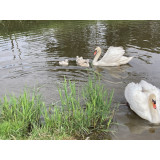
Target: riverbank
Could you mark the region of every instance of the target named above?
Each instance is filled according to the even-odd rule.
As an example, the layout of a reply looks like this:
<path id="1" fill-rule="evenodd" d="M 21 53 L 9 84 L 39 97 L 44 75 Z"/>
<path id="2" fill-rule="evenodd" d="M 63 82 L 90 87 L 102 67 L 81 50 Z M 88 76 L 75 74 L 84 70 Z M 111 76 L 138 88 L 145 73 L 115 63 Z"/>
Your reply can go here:
<path id="1" fill-rule="evenodd" d="M 77 87 L 75 82 L 67 81 L 65 78 L 62 85 L 58 87 L 59 93 L 60 102 L 54 105 L 46 106 L 42 100 L 38 90 L 34 89 L 33 93 L 31 93 L 26 89 L 18 98 L 14 95 L 10 96 L 6 96 L 1 100 L 0 129 L 0 139 L 65 139 L 85 139 L 89 136 L 96 133 L 98 134 L 101 133 L 107 134 L 111 132 L 110 129 L 115 110 L 115 107 L 112 106 L 113 92 L 109 93 L 104 89 L 102 84 L 100 83 L 100 79 L 94 76 L 95 77 L 90 77 L 84 87 Z"/>

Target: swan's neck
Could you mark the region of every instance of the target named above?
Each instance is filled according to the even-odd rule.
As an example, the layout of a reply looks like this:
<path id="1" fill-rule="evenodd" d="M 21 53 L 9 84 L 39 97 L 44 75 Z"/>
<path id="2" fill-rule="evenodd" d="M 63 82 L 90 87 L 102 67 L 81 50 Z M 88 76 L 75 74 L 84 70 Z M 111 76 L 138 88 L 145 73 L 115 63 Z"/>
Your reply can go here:
<path id="1" fill-rule="evenodd" d="M 99 58 L 101 54 L 101 50 L 100 50 L 98 51 L 97 52 L 97 53 L 93 60 L 93 64 L 94 64 L 98 61 L 98 57 Z"/>
<path id="2" fill-rule="evenodd" d="M 158 121 L 158 124 L 160 120 L 160 116 L 157 110 L 159 109 L 155 109 L 151 108 L 153 109 L 150 108 L 151 118 L 152 118 L 152 122 L 157 123 Z"/>

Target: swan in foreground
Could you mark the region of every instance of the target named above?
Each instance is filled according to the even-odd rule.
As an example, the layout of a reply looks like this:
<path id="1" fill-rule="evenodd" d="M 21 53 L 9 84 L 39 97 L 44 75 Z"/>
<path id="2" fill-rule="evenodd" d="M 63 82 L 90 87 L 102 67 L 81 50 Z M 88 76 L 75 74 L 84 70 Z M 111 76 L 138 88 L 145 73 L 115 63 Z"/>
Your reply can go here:
<path id="1" fill-rule="evenodd" d="M 61 61 L 60 60 L 59 65 L 66 66 L 68 66 L 69 62 L 68 64 L 68 59 L 67 59 L 63 61 Z"/>
<path id="2" fill-rule="evenodd" d="M 94 64 L 92 65 L 99 66 L 117 66 L 128 63 L 133 57 L 129 57 L 123 56 L 125 52 L 125 50 L 121 47 L 116 47 L 110 46 L 105 54 L 102 58 L 102 59 L 98 61 L 99 56 L 100 58 L 101 52 L 101 48 L 99 47 L 96 48 L 94 54 L 95 55 L 96 55 L 92 63 Z"/>
<path id="3" fill-rule="evenodd" d="M 135 84 L 134 82 L 128 84 L 125 89 L 125 97 L 129 104 L 131 109 L 138 115 L 142 118 L 147 120 L 151 122 L 152 123 L 160 123 L 160 89 L 159 89 L 143 80 L 141 80 L 140 83 Z"/>
<path id="4" fill-rule="evenodd" d="M 89 59 L 83 59 L 83 57 L 76 56 L 76 61 L 77 65 L 85 67 L 89 67 Z"/>

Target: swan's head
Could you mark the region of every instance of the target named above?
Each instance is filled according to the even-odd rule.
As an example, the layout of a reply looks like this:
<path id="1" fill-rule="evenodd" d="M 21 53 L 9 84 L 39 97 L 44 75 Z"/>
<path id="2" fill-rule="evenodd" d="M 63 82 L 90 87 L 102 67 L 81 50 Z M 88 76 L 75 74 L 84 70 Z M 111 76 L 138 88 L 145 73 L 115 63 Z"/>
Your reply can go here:
<path id="1" fill-rule="evenodd" d="M 149 97 L 149 101 L 151 108 L 152 106 L 154 110 L 155 109 L 157 108 L 156 105 L 156 98 L 155 94 L 151 94 Z"/>
<path id="2" fill-rule="evenodd" d="M 98 54 L 96 53 L 101 53 L 101 48 L 100 47 L 96 47 L 95 50 L 94 55 Z"/>
<path id="3" fill-rule="evenodd" d="M 149 103 L 151 118 L 151 122 L 154 123 L 158 123 L 159 125 L 160 121 L 160 114 L 159 101 L 157 100 L 156 102 L 156 99 L 158 95 L 156 94 L 157 95 L 153 94 L 150 94 L 149 99 Z"/>

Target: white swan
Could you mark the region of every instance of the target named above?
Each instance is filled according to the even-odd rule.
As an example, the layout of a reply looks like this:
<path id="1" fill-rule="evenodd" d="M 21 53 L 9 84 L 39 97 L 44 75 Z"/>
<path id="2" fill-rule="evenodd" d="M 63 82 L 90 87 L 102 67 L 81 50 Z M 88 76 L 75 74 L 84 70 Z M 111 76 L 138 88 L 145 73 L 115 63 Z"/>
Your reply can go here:
<path id="1" fill-rule="evenodd" d="M 159 89 L 143 80 L 141 80 L 141 82 L 136 84 L 134 83 L 133 82 L 128 84 L 125 89 L 125 97 L 129 104 L 131 109 L 138 115 L 142 118 L 147 120 L 151 122 L 152 123 L 160 123 L 160 89 Z"/>
<path id="2" fill-rule="evenodd" d="M 125 52 L 125 50 L 121 47 L 116 47 L 110 46 L 112 47 L 109 47 L 107 51 L 104 56 L 103 56 L 101 60 L 98 61 L 98 59 L 101 54 L 101 48 L 99 47 L 96 48 L 94 54 L 95 55 L 96 55 L 92 63 L 93 65 L 98 66 L 117 66 L 128 63 L 133 57 L 127 57 L 123 56 Z"/>
<path id="3" fill-rule="evenodd" d="M 59 65 L 66 66 L 68 66 L 69 63 L 67 58 L 66 60 L 62 61 L 59 62 Z"/>
<path id="4" fill-rule="evenodd" d="M 81 63 L 76 64 L 83 67 L 89 67 L 89 62 L 85 62 Z"/>
<path id="5" fill-rule="evenodd" d="M 77 65 L 85 67 L 89 67 L 89 59 L 83 59 L 83 57 L 76 56 L 76 61 Z"/>
<path id="6" fill-rule="evenodd" d="M 82 63 L 89 63 L 89 59 L 83 59 L 83 57 L 76 56 L 76 62 L 77 64 Z"/>
<path id="7" fill-rule="evenodd" d="M 76 63 L 78 63 L 83 60 L 83 57 L 76 56 Z"/>

